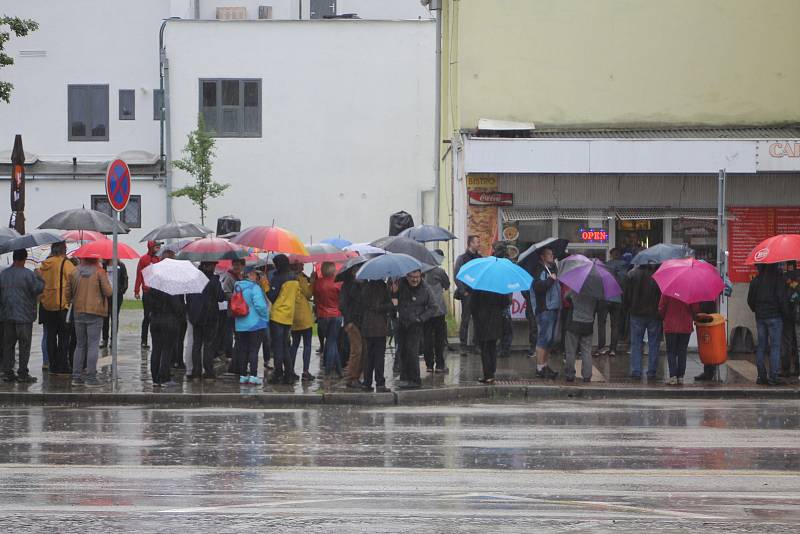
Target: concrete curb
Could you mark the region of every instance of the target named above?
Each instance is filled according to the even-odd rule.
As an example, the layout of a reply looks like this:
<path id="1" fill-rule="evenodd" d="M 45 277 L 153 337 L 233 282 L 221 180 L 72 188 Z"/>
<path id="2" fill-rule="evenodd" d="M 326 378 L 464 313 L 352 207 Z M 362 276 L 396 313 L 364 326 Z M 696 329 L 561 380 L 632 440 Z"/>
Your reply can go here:
<path id="1" fill-rule="evenodd" d="M 722 400 L 800 400 L 800 388 L 733 388 L 711 387 L 657 388 L 635 387 L 623 388 L 551 385 L 534 386 L 524 385 L 500 385 L 491 387 L 475 385 L 433 389 L 402 390 L 388 393 L 340 392 L 306 394 L 300 393 L 170 393 L 166 392 L 118 393 L 48 393 L 0 392 L 0 407 L 62 406 L 67 407 L 104 406 L 133 406 L 166 407 L 173 406 L 193 408 L 214 407 L 265 408 L 284 406 L 307 406 L 330 405 L 375 406 L 446 403 L 479 400 L 509 402 L 529 402 L 539 400 L 606 400 L 669 399 L 674 400 L 697 399 Z"/>

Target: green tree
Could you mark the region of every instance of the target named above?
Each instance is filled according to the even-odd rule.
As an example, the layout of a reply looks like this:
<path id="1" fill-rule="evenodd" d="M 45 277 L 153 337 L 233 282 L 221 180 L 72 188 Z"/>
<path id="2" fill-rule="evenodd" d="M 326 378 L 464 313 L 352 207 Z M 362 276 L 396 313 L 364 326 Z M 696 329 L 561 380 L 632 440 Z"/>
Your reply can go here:
<path id="1" fill-rule="evenodd" d="M 182 159 L 172 161 L 173 167 L 184 171 L 191 175 L 195 178 L 195 183 L 176 190 L 172 193 L 172 197 L 186 197 L 200 209 L 201 224 L 205 224 L 205 216 L 207 209 L 207 200 L 220 197 L 230 185 L 215 182 L 212 177 L 212 172 L 215 142 L 206 129 L 202 115 L 198 119 L 198 125 L 197 129 L 189 133 L 187 144 L 183 150 L 184 155 Z"/>
<path id="2" fill-rule="evenodd" d="M 28 33 L 38 29 L 38 23 L 32 20 L 2 15 L 0 18 L 0 68 L 12 65 L 14 62 L 13 58 L 6 54 L 4 50 L 6 44 L 11 38 L 11 31 L 17 37 L 25 37 Z M 0 100 L 10 103 L 10 95 L 14 85 L 9 82 L 0 81 Z M 10 31 L 4 30 L 8 27 Z"/>

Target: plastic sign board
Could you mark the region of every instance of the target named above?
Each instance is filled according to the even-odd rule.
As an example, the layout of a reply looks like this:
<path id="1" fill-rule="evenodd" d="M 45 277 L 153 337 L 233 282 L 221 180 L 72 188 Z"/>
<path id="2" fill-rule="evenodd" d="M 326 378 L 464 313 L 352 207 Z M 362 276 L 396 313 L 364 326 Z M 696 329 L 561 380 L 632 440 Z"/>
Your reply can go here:
<path id="1" fill-rule="evenodd" d="M 111 206 L 115 211 L 119 212 L 123 211 L 129 202 L 131 190 L 131 177 L 129 169 L 126 163 L 120 159 L 116 159 L 110 163 L 108 167 L 105 181 L 107 197 Z"/>
<path id="2" fill-rule="evenodd" d="M 469 191 L 469 204 L 475 206 L 509 206 L 513 205 L 513 193 L 492 192 L 476 191 Z"/>
<path id="3" fill-rule="evenodd" d="M 577 233 L 578 242 L 585 243 L 598 243 L 603 244 L 608 243 L 609 237 L 607 230 L 600 228 L 580 228 Z"/>

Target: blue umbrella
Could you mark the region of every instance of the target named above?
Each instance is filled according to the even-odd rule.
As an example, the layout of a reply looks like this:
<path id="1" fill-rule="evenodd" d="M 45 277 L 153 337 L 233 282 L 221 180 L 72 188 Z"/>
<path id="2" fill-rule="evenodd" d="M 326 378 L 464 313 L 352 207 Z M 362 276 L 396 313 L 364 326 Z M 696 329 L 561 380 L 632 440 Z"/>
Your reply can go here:
<path id="1" fill-rule="evenodd" d="M 422 269 L 422 263 L 407 254 L 397 253 L 386 253 L 386 254 L 375 257 L 365 262 L 356 275 L 356 279 L 363 280 L 383 280 L 389 278 L 396 278 L 404 276 L 411 272 Z"/>
<path id="2" fill-rule="evenodd" d="M 340 249 L 344 249 L 344 248 L 353 244 L 351 241 L 344 239 L 340 237 L 333 237 L 320 241 L 324 244 L 329 244 L 335 246 Z"/>
<path id="3" fill-rule="evenodd" d="M 473 289 L 502 294 L 508 294 L 519 291 L 529 290 L 533 281 L 532 277 L 523 269 L 506 258 L 492 257 L 474 259 L 462 266 L 458 273 L 457 278 Z"/>
<path id="4" fill-rule="evenodd" d="M 676 259 L 688 257 L 693 255 L 694 251 L 685 245 L 662 244 L 658 244 L 638 252 L 631 262 L 635 265 L 660 264 L 669 259 Z"/>

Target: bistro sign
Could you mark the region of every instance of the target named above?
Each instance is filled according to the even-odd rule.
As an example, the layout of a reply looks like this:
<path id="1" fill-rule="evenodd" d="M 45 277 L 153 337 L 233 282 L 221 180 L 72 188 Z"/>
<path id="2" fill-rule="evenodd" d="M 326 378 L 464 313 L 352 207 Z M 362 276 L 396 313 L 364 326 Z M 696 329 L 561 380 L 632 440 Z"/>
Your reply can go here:
<path id="1" fill-rule="evenodd" d="M 513 193 L 474 191 L 469 191 L 469 204 L 475 206 L 513 206 Z"/>

